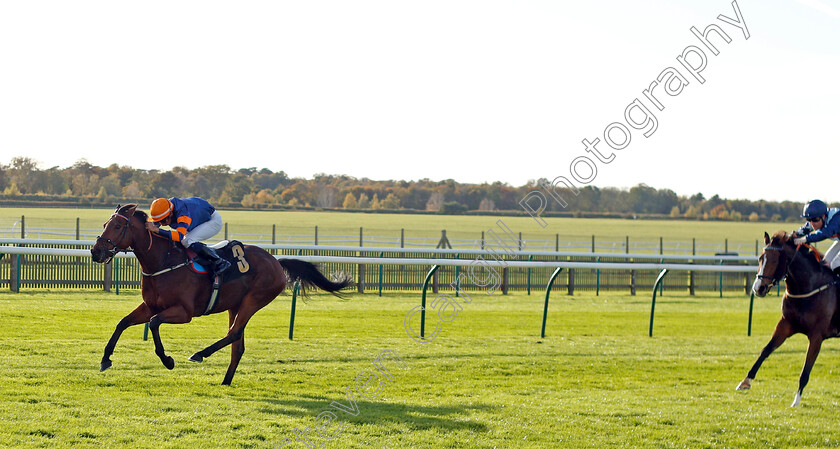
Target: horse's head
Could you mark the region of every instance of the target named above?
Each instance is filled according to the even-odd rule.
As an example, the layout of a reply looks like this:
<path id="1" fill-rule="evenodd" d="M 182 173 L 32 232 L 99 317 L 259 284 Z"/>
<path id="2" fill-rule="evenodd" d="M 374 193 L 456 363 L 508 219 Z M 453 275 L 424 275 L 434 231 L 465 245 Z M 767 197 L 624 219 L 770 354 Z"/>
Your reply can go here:
<path id="1" fill-rule="evenodd" d="M 786 276 L 794 255 L 796 254 L 796 249 L 793 243 L 794 236 L 788 234 L 784 231 L 778 231 L 771 237 L 765 232 L 764 236 L 765 244 L 766 245 L 762 253 L 759 257 L 759 268 L 752 289 L 755 294 L 760 297 L 764 297 L 769 291 L 769 290 Z"/>
<path id="2" fill-rule="evenodd" d="M 108 263 L 119 251 L 126 251 L 131 247 L 134 242 L 134 233 L 131 231 L 132 227 L 142 226 L 141 219 L 135 219 L 135 211 L 139 214 L 144 214 L 140 211 L 136 211 L 137 204 L 131 204 L 124 206 L 118 206 L 114 213 L 104 225 L 104 231 L 97 239 L 95 245 L 91 248 L 91 253 L 93 261 L 99 263 Z"/>

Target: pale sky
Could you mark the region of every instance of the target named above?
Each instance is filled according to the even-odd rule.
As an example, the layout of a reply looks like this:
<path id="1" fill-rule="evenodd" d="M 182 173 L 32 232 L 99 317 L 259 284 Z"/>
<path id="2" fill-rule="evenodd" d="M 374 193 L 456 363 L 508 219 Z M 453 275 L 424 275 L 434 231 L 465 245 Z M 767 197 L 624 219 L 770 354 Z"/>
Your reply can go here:
<path id="1" fill-rule="evenodd" d="M 837 165 L 840 106 L 840 0 L 740 0 L 737 4 L 749 34 L 717 17 L 738 18 L 729 0 L 633 1 L 342 1 L 217 2 L 9 1 L 0 3 L 0 161 L 7 165 L 13 156 L 29 156 L 45 167 L 68 167 L 82 157 L 101 167 L 116 163 L 144 169 L 227 164 L 233 168 L 262 167 L 306 178 L 321 172 L 377 179 L 454 179 L 460 182 L 506 182 L 518 187 L 531 179 L 570 176 L 570 163 L 583 155 L 594 161 L 595 175 L 578 163 L 578 175 L 599 187 L 629 187 L 641 183 L 687 195 L 699 192 L 730 198 L 840 201 L 830 169 Z M 638 98 L 656 118 L 657 129 L 647 137 L 634 128 L 627 148 L 613 151 L 604 142 L 604 129 L 613 122 L 629 125 L 623 111 Z M 642 93 L 668 66 L 682 71 L 688 82 L 678 95 L 656 94 L 664 109 L 658 111 Z M 688 46 L 699 46 L 707 58 L 702 85 L 676 59 Z M 720 52 L 715 56 L 690 31 L 692 25 L 701 31 L 715 23 L 732 39 L 728 44 L 714 34 L 709 39 Z M 615 156 L 608 164 L 587 153 L 581 140 L 597 138 L 602 156 Z"/>

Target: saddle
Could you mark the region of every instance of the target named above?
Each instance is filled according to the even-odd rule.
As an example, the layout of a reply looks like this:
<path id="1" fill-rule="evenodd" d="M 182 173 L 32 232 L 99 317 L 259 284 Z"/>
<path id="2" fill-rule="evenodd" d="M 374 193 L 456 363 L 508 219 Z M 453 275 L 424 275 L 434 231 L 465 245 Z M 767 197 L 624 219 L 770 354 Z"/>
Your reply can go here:
<path id="1" fill-rule="evenodd" d="M 240 278 L 249 271 L 250 267 L 245 255 L 244 246 L 241 242 L 234 240 L 229 241 L 225 240 L 210 246 L 210 248 L 214 249 L 220 257 L 231 263 L 231 267 L 222 274 L 221 284 Z M 210 263 L 202 257 L 198 256 L 194 251 L 187 249 L 187 253 L 192 262 L 191 267 L 194 272 L 210 274 Z"/>
<path id="2" fill-rule="evenodd" d="M 239 278 L 248 273 L 250 266 L 245 256 L 244 245 L 235 239 L 230 241 L 223 241 L 210 246 L 222 258 L 230 262 L 232 266 L 220 275 L 213 276 L 211 280 L 213 284 L 210 299 L 204 314 L 209 314 L 214 307 L 217 301 L 218 292 L 221 285 Z M 208 268 L 211 264 L 203 258 L 197 255 L 194 251 L 187 249 L 188 256 L 191 260 L 190 268 L 195 272 L 201 274 L 206 274 L 208 278 L 212 275 L 212 271 Z"/>

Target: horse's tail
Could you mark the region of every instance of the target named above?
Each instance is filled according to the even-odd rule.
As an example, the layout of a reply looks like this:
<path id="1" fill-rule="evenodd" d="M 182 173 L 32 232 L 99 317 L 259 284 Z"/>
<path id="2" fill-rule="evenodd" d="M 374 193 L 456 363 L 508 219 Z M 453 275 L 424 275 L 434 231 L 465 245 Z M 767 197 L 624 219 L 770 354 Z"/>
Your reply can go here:
<path id="1" fill-rule="evenodd" d="M 284 258 L 279 260 L 280 265 L 288 272 L 291 281 L 300 280 L 302 294 L 306 296 L 306 289 L 316 287 L 341 297 L 342 290 L 352 284 L 352 280 L 348 277 L 344 277 L 335 281 L 331 281 L 320 272 L 317 265 L 301 260 Z"/>

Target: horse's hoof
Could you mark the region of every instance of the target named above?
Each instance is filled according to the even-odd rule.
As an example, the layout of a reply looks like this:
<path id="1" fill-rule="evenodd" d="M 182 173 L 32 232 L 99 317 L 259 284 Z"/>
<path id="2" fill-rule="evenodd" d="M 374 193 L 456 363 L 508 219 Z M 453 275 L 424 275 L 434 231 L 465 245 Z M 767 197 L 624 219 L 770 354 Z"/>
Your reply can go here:
<path id="1" fill-rule="evenodd" d="M 174 368 L 175 364 L 174 360 L 172 357 L 168 356 L 166 357 L 161 359 L 164 365 L 167 369 L 171 370 Z"/>
<path id="2" fill-rule="evenodd" d="M 102 372 L 106 370 L 112 366 L 112 362 L 109 360 L 103 360 L 101 363 L 100 368 L 100 372 Z"/>
<path id="3" fill-rule="evenodd" d="M 198 353 L 196 353 L 191 356 L 190 356 L 188 360 L 194 362 L 199 363 L 203 362 L 203 357 Z"/>
<path id="4" fill-rule="evenodd" d="M 749 390 L 751 386 L 751 380 L 753 379 L 746 378 L 736 387 L 736 391 L 742 391 Z"/>

